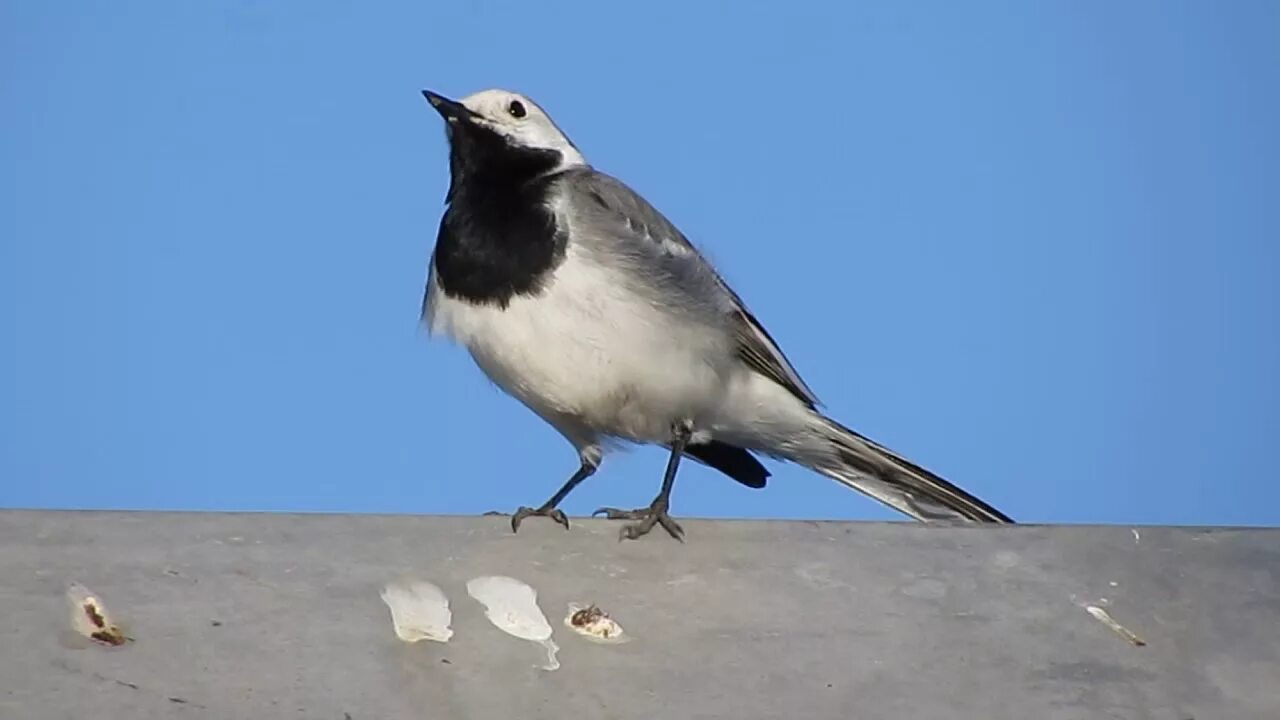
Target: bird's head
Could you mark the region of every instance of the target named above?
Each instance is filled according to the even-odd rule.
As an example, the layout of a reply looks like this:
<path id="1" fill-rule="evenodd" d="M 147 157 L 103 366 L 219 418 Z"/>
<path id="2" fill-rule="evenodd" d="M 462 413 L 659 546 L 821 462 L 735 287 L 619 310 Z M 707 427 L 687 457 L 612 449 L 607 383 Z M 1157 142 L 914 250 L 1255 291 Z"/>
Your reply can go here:
<path id="1" fill-rule="evenodd" d="M 469 164 L 502 156 L 530 154 L 546 157 L 556 169 L 586 164 L 583 156 L 568 138 L 538 105 L 523 95 L 505 90 L 491 89 L 478 92 L 456 101 L 427 90 L 422 93 L 446 122 L 446 131 L 455 160 L 462 160 Z"/>

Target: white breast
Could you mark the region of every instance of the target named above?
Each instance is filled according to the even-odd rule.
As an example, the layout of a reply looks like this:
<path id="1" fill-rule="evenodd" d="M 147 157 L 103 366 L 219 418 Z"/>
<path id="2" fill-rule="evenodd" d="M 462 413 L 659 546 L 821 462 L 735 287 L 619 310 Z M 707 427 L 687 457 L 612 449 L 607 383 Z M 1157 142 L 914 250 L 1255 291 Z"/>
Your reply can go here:
<path id="1" fill-rule="evenodd" d="M 641 442 L 667 442 L 672 423 L 687 419 L 696 421 L 714 415 L 735 362 L 731 340 L 723 328 L 692 322 L 675 322 L 669 313 L 631 294 L 610 269 L 592 262 L 570 244 L 564 260 L 539 296 L 516 296 L 505 309 L 450 299 L 441 293 L 432 267 L 427 318 L 431 332 L 447 335 L 468 349 L 479 366 L 495 383 L 546 417 L 560 415 L 574 418 L 596 432 Z"/>

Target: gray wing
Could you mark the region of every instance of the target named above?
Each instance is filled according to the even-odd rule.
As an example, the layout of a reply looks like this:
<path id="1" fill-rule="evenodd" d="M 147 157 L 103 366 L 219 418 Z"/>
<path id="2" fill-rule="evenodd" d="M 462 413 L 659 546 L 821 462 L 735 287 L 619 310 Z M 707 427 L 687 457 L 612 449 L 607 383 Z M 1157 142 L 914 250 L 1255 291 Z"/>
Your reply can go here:
<path id="1" fill-rule="evenodd" d="M 578 168 L 564 172 L 562 180 L 564 191 L 571 194 L 573 203 L 583 209 L 590 208 L 593 218 L 613 225 L 618 234 L 644 242 L 651 242 L 671 254 L 696 263 L 698 269 L 710 275 L 718 286 L 729 298 L 733 307 L 731 319 L 739 356 L 752 369 L 779 384 L 811 408 L 818 405 L 817 397 L 804 382 L 774 340 L 746 307 L 742 300 L 725 282 L 691 242 L 665 217 L 642 197 L 619 180 L 590 168 Z"/>

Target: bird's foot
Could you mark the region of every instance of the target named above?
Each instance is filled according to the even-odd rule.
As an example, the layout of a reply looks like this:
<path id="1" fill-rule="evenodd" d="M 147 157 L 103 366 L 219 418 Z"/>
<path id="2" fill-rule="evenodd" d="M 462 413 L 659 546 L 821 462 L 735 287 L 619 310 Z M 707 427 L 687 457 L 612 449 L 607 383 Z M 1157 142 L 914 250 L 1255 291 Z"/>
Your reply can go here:
<path id="1" fill-rule="evenodd" d="M 683 542 L 683 529 L 668 513 L 668 503 L 663 500 L 656 500 L 649 507 L 632 510 L 623 510 L 607 507 L 601 508 L 592 513 L 592 517 L 602 514 L 608 519 L 626 519 L 639 521 L 624 525 L 620 531 L 619 540 L 628 539 L 636 539 L 649 533 L 655 525 L 660 525 L 674 538 Z"/>
<path id="2" fill-rule="evenodd" d="M 513 533 L 518 531 L 519 527 L 525 518 L 536 516 L 549 518 L 566 529 L 569 529 L 569 521 L 564 512 L 556 508 L 544 506 L 536 509 L 521 505 L 511 517 L 511 525 Z M 487 516 L 505 516 L 509 513 L 497 511 L 490 511 L 483 514 Z"/>

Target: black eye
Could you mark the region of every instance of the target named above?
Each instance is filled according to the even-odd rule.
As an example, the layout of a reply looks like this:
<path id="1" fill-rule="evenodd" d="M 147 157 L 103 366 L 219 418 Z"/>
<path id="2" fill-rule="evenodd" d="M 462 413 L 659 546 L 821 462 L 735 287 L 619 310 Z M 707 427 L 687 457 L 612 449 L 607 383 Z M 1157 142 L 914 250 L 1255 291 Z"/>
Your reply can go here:
<path id="1" fill-rule="evenodd" d="M 527 112 L 524 104 L 517 100 L 510 101 L 508 108 L 508 112 L 514 117 L 518 119 L 526 116 Z"/>

